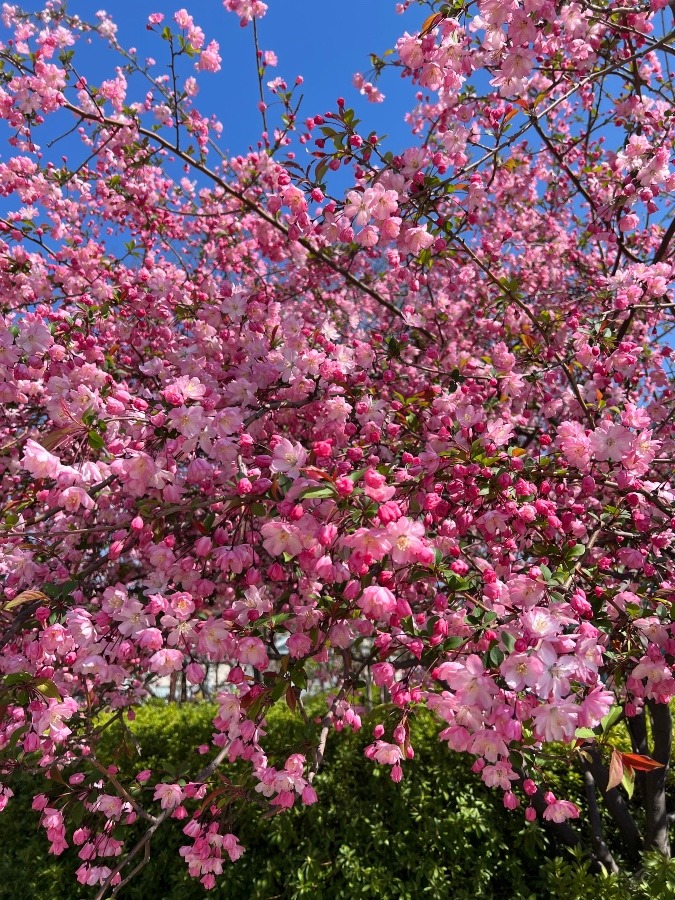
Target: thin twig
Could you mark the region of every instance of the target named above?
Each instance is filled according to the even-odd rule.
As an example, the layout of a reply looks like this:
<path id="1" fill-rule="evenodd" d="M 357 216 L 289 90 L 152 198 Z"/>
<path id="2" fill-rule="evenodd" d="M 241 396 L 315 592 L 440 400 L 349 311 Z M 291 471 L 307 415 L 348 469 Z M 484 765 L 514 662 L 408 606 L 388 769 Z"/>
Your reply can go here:
<path id="1" fill-rule="evenodd" d="M 108 890 L 112 883 L 130 861 L 136 857 L 149 843 L 156 832 L 172 813 L 173 809 L 169 808 L 164 810 L 155 818 L 153 823 L 138 842 L 110 873 L 96 895 L 95 900 L 104 900 Z M 229 745 L 222 748 L 212 762 L 207 766 L 195 777 L 194 782 L 198 784 L 203 783 L 209 778 L 227 756 L 229 751 Z M 111 896 L 114 897 L 128 879 L 114 888 Z M 139 870 L 138 866 L 133 871 L 133 875 Z M 149 860 L 149 850 L 147 854 Z"/>

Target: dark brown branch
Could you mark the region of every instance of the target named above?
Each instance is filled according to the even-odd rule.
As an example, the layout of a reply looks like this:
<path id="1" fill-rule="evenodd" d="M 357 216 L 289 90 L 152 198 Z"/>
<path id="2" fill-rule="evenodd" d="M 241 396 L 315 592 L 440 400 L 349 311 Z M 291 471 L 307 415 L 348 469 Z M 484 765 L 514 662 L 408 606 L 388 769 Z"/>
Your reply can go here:
<path id="1" fill-rule="evenodd" d="M 607 809 L 615 824 L 626 849 L 628 858 L 634 863 L 638 863 L 640 853 L 643 848 L 642 837 L 626 801 L 617 788 L 607 789 L 609 775 L 607 769 L 603 763 L 598 749 L 594 747 L 589 747 L 584 749 L 589 758 L 588 769 L 593 777 L 595 784 L 603 796 Z"/>
<path id="2" fill-rule="evenodd" d="M 587 849 L 580 833 L 567 821 L 557 822 L 543 818 L 543 814 L 548 805 L 544 799 L 545 791 L 539 785 L 535 794 L 530 797 L 530 801 L 537 813 L 544 828 L 555 841 L 569 848 L 576 848 Z M 597 869 L 597 861 L 593 853 L 591 859 L 594 869 Z M 521 786 L 526 777 L 523 773 L 519 771 Z"/>
<path id="3" fill-rule="evenodd" d="M 655 264 L 663 260 L 668 250 L 671 241 L 675 233 L 675 216 L 663 236 L 662 240 L 653 257 L 652 264 Z M 634 317 L 635 309 L 632 307 L 628 314 L 624 320 L 617 334 L 616 343 L 620 343 L 626 335 Z"/>
<path id="4" fill-rule="evenodd" d="M 43 604 L 43 600 L 39 599 L 25 606 L 18 612 L 11 625 L 0 639 L 0 650 L 13 640 L 23 626 L 33 615 L 39 607 Z"/>
<path id="5" fill-rule="evenodd" d="M 656 761 L 663 764 L 662 768 L 645 773 L 645 801 L 647 817 L 645 843 L 646 849 L 657 849 L 667 857 L 670 857 L 670 845 L 666 801 L 666 785 L 672 742 L 672 716 L 668 704 L 660 703 L 650 700 L 647 704 L 652 725 L 652 747 L 651 757 Z"/>
<path id="6" fill-rule="evenodd" d="M 584 782 L 588 805 L 592 837 L 595 854 L 599 862 L 610 872 L 615 874 L 619 872 L 619 868 L 611 853 L 605 841 L 601 818 L 598 807 L 595 783 L 593 776 L 589 768 L 584 766 Z"/>
<path id="7" fill-rule="evenodd" d="M 234 188 L 225 179 L 157 133 L 143 127 L 135 120 L 123 123 L 99 114 L 89 113 L 70 103 L 65 103 L 63 107 L 83 119 L 90 120 L 101 126 L 119 128 L 121 124 L 127 125 L 141 135 L 152 141 L 160 147 L 174 154 L 186 164 L 206 177 L 219 186 L 228 196 L 238 201 L 245 210 L 254 214 L 289 238 L 289 228 L 241 191 Z M 313 258 L 322 263 L 339 275 L 351 286 L 365 293 L 399 319 L 403 317 L 402 312 L 375 290 L 355 276 L 333 259 L 330 254 L 304 237 L 299 237 L 297 242 L 307 250 Z M 432 337 L 422 326 L 415 329 L 430 338 Z"/>
<path id="8" fill-rule="evenodd" d="M 631 740 L 634 753 L 649 756 L 649 749 L 646 722 L 646 715 L 644 709 L 633 716 L 625 718 L 626 724 Z M 645 772 L 635 772 L 635 787 L 639 797 L 644 798 L 645 794 Z"/>

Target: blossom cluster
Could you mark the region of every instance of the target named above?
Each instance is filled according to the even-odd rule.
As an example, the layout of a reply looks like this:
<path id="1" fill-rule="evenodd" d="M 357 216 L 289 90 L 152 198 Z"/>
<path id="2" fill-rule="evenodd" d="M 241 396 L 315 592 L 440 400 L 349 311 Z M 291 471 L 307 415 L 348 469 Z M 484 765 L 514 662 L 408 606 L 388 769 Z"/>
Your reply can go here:
<path id="1" fill-rule="evenodd" d="M 659 58 L 659 5 L 607 14 L 593 3 L 479 1 L 401 37 L 391 63 L 420 90 L 409 117 L 414 143 L 396 155 L 364 130 L 342 97 L 331 113 L 285 122 L 248 154 L 210 165 L 217 124 L 194 107 L 199 73 L 219 70 L 219 50 L 186 10 L 148 19 L 178 60 L 191 60 L 184 91 L 174 94 L 145 66 L 153 90 L 134 103 L 130 87 L 134 56 L 96 89 L 77 73 L 69 55 L 84 35 L 117 40 L 107 16 L 90 26 L 51 7 L 34 18 L 5 5 L 0 116 L 12 131 L 11 152 L 0 164 L 4 214 L 0 222 L 1 646 L 0 807 L 11 801 L 11 775 L 18 766 L 51 773 L 54 783 L 33 801 L 54 854 L 77 847 L 81 883 L 114 888 L 126 874 L 126 828 L 177 819 L 190 842 L 180 849 L 191 874 L 211 889 L 225 864 L 244 853 L 231 823 L 253 803 L 279 811 L 318 800 L 314 785 L 328 731 L 359 730 L 373 698 L 384 701 L 366 755 L 400 782 L 415 756 L 408 723 L 421 706 L 435 712 L 449 748 L 467 753 L 486 785 L 502 792 L 505 806 L 560 824 L 580 812 L 548 789 L 545 760 L 553 751 L 571 761 L 601 747 L 617 709 L 633 720 L 675 699 L 675 509 L 671 283 L 674 271 L 672 147 L 675 121 Z M 116 767 L 98 759 L 97 721 L 133 722 L 134 708 L 168 685 L 186 698 L 210 694 L 212 672 L 224 672 L 204 768 L 173 781 L 145 769 L 124 784 Z M 303 720 L 310 750 L 270 761 L 265 749 L 265 714 L 283 701 Z M 74 121 L 81 162 L 69 163 L 39 147 L 42 125 Z M 244 26 L 267 11 L 264 2 L 224 0 Z M 282 154 L 296 125 L 308 165 Z M 641 89 L 626 94 L 622 65 L 634 59 Z M 329 173 L 349 167 L 349 188 L 332 191 Z M 606 130 L 608 90 L 597 72 L 619 83 Z M 376 84 L 359 75 L 356 88 L 378 100 Z M 323 704 L 317 717 L 307 713 L 309 695 Z M 283 78 L 269 88 L 289 103 Z"/>

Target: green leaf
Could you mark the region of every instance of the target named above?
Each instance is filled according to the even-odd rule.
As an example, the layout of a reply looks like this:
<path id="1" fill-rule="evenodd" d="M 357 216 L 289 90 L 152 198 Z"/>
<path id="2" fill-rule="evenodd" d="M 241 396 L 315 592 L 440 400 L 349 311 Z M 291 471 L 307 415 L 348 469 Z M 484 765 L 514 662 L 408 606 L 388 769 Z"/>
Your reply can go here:
<path id="1" fill-rule="evenodd" d="M 101 435 L 98 431 L 91 429 L 88 433 L 88 440 L 89 444 L 93 449 L 98 450 L 102 449 L 105 445 L 104 441 Z"/>
<path id="2" fill-rule="evenodd" d="M 311 487 L 302 491 L 300 495 L 299 494 L 300 499 L 321 499 L 333 497 L 335 496 L 335 490 L 330 487 Z"/>
<path id="3" fill-rule="evenodd" d="M 499 647 L 495 642 L 491 648 L 488 655 L 488 659 L 491 664 L 495 666 L 499 666 L 503 662 L 505 655 L 503 651 Z"/>
<path id="4" fill-rule="evenodd" d="M 467 638 L 456 635 L 449 637 L 444 641 L 443 646 L 444 651 L 447 651 L 459 648 L 466 642 Z"/>
<path id="5" fill-rule="evenodd" d="M 85 810 L 83 802 L 75 801 L 69 808 L 69 819 L 76 827 L 80 825 L 83 819 Z"/>
<path id="6" fill-rule="evenodd" d="M 35 682 L 35 688 L 46 697 L 52 698 L 60 701 L 62 699 L 60 694 L 54 683 L 50 680 L 45 679 L 40 681 Z"/>
<path id="7" fill-rule="evenodd" d="M 516 640 L 514 636 L 507 632 L 502 632 L 501 637 L 501 642 L 504 647 L 509 653 L 512 652 L 515 646 Z"/>
<path id="8" fill-rule="evenodd" d="M 569 559 L 576 559 L 581 557 L 585 554 L 586 550 L 585 545 L 581 544 L 576 544 L 575 546 L 569 549 L 565 555 Z"/>
<path id="9" fill-rule="evenodd" d="M 290 674 L 291 681 L 293 685 L 301 689 L 306 689 L 307 685 L 307 675 L 304 668 L 300 667 L 292 670 Z"/>
<path id="10" fill-rule="evenodd" d="M 619 720 L 623 713 L 623 707 L 616 705 L 610 709 L 608 714 L 601 720 L 600 725 L 603 732 L 608 732 Z"/>
<path id="11" fill-rule="evenodd" d="M 584 727 L 576 728 L 575 735 L 576 738 L 583 738 L 592 739 L 596 737 L 595 733 L 592 729 Z"/>
<path id="12" fill-rule="evenodd" d="M 23 737 L 29 729 L 29 725 L 25 725 L 20 727 L 13 731 L 11 735 L 7 746 L 10 751 L 14 751 L 18 743 Z"/>
<path id="13" fill-rule="evenodd" d="M 19 684 L 24 684 L 32 679 L 29 673 L 21 672 L 19 673 L 15 673 L 5 676 L 2 680 L 3 685 L 6 687 L 10 687 Z"/>
<path id="14" fill-rule="evenodd" d="M 388 354 L 389 358 L 396 358 L 400 356 L 401 346 L 399 342 L 396 338 L 392 336 L 386 342 L 388 350 Z"/>
<path id="15" fill-rule="evenodd" d="M 287 687 L 287 683 L 285 679 L 279 679 L 273 688 L 271 694 L 271 698 L 273 702 L 277 702 L 282 696 L 285 692 Z"/>
<path id="16" fill-rule="evenodd" d="M 330 162 L 330 158 L 325 158 L 318 163 L 315 170 L 315 179 L 317 183 L 321 184 L 323 181 L 328 170 Z"/>
<path id="17" fill-rule="evenodd" d="M 279 613 L 256 621 L 255 625 L 258 626 L 269 625 L 276 626 L 281 624 L 293 616 L 291 613 Z"/>

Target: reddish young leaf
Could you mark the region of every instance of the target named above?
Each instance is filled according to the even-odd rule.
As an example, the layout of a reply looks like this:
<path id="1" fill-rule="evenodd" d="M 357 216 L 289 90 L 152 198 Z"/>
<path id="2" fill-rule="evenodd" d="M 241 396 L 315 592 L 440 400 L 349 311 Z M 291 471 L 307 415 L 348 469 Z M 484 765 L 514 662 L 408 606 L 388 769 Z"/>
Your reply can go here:
<path id="1" fill-rule="evenodd" d="M 27 590 L 21 592 L 14 598 L 4 604 L 4 609 L 9 610 L 13 609 L 21 605 L 39 600 L 49 601 L 49 596 L 38 590 Z"/>
<path id="2" fill-rule="evenodd" d="M 652 771 L 659 768 L 663 768 L 663 764 L 656 761 L 644 755 L 628 753 L 620 753 L 624 767 L 625 765 L 637 771 L 641 771 L 645 772 Z"/>
<path id="3" fill-rule="evenodd" d="M 430 32 L 442 21 L 447 17 L 444 14 L 439 12 L 431 15 L 424 21 L 419 36 L 423 37 Z"/>
<path id="4" fill-rule="evenodd" d="M 608 791 L 616 787 L 622 782 L 624 765 L 623 767 L 622 754 L 618 751 L 613 749 L 609 770 L 609 776 L 606 791 Z"/>

